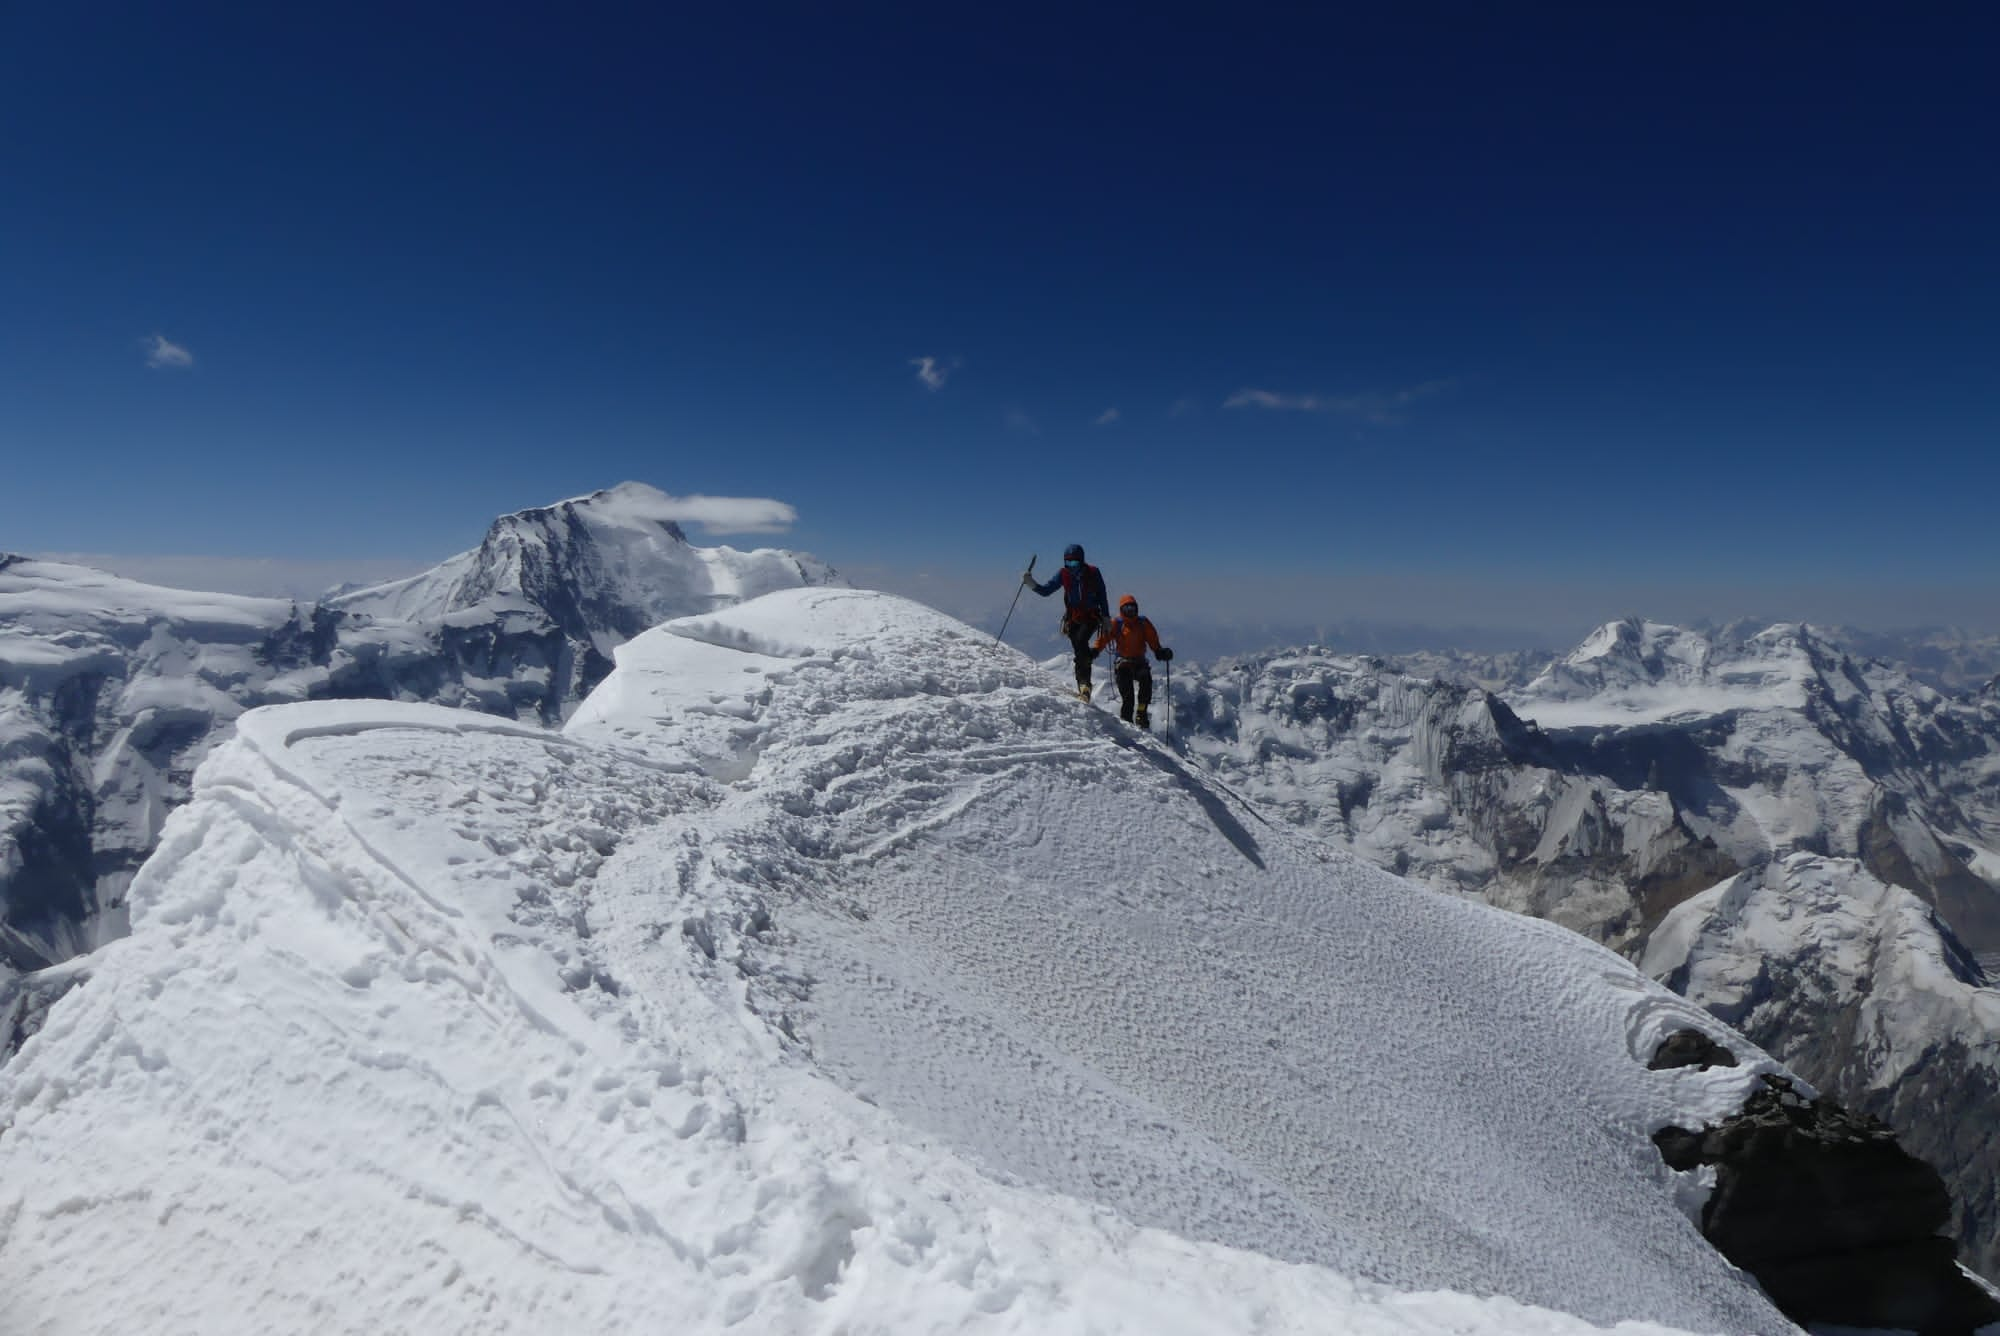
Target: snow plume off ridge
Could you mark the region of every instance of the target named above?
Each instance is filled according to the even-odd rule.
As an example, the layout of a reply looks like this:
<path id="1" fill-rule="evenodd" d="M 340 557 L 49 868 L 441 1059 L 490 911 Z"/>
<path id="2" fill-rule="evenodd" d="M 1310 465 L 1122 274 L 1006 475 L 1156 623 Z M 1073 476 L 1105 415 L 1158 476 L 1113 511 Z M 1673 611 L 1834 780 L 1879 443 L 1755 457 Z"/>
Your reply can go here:
<path id="1" fill-rule="evenodd" d="M 1029 661 L 914 603 L 856 591 L 804 588 L 656 628 L 619 650 L 619 668 L 560 734 L 434 706 L 332 701 L 255 709 L 209 758 L 132 887 L 133 926 L 0 1073 L 0 1284 L 10 1328 L 39 1331 L 1455 1332 L 1781 1332 L 1792 1328 L 1698 1236 L 1647 1133 L 1727 1114 L 1771 1063 L 1610 953 L 1553 926 L 1436 895 L 1263 821 L 1154 744 L 1071 700 Z M 1750 1060 L 1737 1069 L 1646 1071 L 1658 1040 L 1687 1025 L 1721 1035 Z"/>

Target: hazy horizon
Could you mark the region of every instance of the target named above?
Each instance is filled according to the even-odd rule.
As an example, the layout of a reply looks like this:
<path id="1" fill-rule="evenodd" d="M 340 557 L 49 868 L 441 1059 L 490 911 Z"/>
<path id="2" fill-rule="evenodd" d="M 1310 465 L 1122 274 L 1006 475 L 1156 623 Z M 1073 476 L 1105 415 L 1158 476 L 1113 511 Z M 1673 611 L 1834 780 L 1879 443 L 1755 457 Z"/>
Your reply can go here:
<path id="1" fill-rule="evenodd" d="M 1169 639 L 1201 659 L 1309 644 L 1379 654 L 1456 650 L 1472 653 L 1565 652 L 1606 622 L 1630 616 L 1687 626 L 1799 622 L 1887 636 L 1950 630 L 1975 638 L 2000 634 L 2000 618 L 1983 588 L 1927 589 L 1886 585 L 1641 585 L 1611 581 L 1506 582 L 1472 577 L 1355 576 L 1316 581 L 1301 576 L 1266 582 L 1249 591 L 1233 582 L 1169 573 L 1150 580 L 1125 579 L 1107 559 L 1106 574 L 1116 593 L 1134 592 Z M 52 552 L 26 555 L 96 567 L 124 577 L 178 588 L 309 601 L 338 586 L 384 582 L 417 573 L 476 543 L 476 538 L 433 558 L 312 559 Z M 1006 613 L 1019 572 L 974 573 L 908 565 L 842 561 L 839 555 L 815 550 L 854 584 L 906 595 L 979 628 L 997 631 Z M 1052 629 L 1058 607 L 1029 593 L 1020 598 L 1007 641 L 1026 652 L 1055 654 L 1064 644 Z M 734 546 L 793 547 L 784 534 L 765 534 Z M 697 534 L 690 540 L 708 546 L 721 540 Z"/>

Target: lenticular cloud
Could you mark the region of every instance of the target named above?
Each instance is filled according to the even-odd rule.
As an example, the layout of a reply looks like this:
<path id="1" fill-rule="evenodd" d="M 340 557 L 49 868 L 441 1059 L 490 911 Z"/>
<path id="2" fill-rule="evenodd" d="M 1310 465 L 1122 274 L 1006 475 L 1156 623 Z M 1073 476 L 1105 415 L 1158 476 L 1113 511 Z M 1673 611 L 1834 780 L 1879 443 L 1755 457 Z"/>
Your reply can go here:
<path id="1" fill-rule="evenodd" d="M 664 499 L 663 514 L 676 522 L 692 523 L 711 533 L 770 533 L 786 531 L 797 522 L 797 511 L 791 504 L 766 498 L 722 497 L 697 494 L 681 497 L 663 494 Z"/>

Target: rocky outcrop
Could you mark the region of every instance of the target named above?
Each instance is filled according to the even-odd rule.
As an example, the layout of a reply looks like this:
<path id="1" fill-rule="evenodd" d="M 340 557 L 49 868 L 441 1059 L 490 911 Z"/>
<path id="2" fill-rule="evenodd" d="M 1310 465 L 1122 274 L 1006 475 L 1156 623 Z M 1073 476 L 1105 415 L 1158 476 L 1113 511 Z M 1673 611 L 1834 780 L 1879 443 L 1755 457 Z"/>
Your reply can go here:
<path id="1" fill-rule="evenodd" d="M 82 970 L 66 966 L 24 975 L 0 974 L 0 1063 L 12 1056 L 24 1042 L 40 1030 L 51 1007 L 71 990 L 85 982 L 87 976 Z"/>
<path id="2" fill-rule="evenodd" d="M 1965 1245 L 1968 1264 L 1985 1275 L 2000 1273 L 2000 1146 L 1990 1133 L 2000 1115 L 2000 1000 L 1970 955 L 1921 896 L 1883 882 L 1857 862 L 1796 853 L 1746 873 L 1684 905 L 1660 927 L 1642 960 L 1642 969 L 1698 1003 L 1846 1106 L 1895 1128 L 1903 1147 L 1939 1169 L 1953 1196 L 1952 1231 Z"/>
<path id="3" fill-rule="evenodd" d="M 1848 1112 L 1830 1100 L 1809 1098 L 1782 1077 L 1766 1075 L 1764 1087 L 1732 1118 L 1706 1129 L 1664 1128 L 1653 1137 L 1664 1159 L 1676 1171 L 1715 1166 L 1715 1187 L 1700 1217 L 1703 1234 L 1734 1263 L 1753 1274 L 1778 1306 L 1797 1323 L 1914 1330 L 1925 1336 L 1966 1336 L 2000 1318 L 2000 1305 L 1956 1266 L 1957 1243 L 1942 1233 L 1950 1217 L 1950 1197 L 1938 1172 L 1900 1147 L 1892 1130 L 1875 1118 Z"/>
<path id="4" fill-rule="evenodd" d="M 1698 1030 L 1685 1029 L 1674 1032 L 1661 1042 L 1648 1064 L 1649 1070 L 1667 1070 L 1691 1067 L 1697 1070 L 1707 1070 L 1713 1067 L 1734 1067 L 1739 1064 L 1733 1052 L 1717 1041 Z"/>

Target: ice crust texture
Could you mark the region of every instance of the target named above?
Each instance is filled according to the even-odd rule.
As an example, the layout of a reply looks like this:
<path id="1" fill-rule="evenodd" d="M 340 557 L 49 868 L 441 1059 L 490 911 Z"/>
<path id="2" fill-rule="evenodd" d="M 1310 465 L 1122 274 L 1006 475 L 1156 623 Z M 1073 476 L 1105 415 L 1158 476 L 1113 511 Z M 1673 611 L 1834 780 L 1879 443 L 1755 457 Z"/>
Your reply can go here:
<path id="1" fill-rule="evenodd" d="M 0 1074 L 0 1276 L 10 1322 L 32 1331 L 1459 1332 L 1783 1332 L 1792 1328 L 1698 1236 L 1647 1134 L 1731 1112 L 1771 1061 L 1613 955 L 1560 929 L 1429 892 L 1260 818 L 1159 746 L 1070 699 L 1041 668 L 929 609 L 884 595 L 807 588 L 645 633 L 561 734 L 432 706 L 337 701 L 256 709 L 206 762 L 131 890 L 133 925 Z M 1685 1026 L 1714 1032 L 1747 1060 L 1737 1069 L 1647 1071 L 1656 1043 Z"/>

